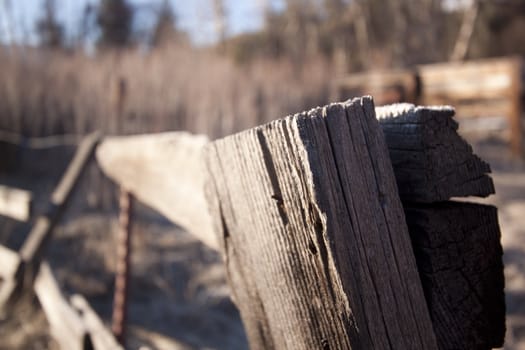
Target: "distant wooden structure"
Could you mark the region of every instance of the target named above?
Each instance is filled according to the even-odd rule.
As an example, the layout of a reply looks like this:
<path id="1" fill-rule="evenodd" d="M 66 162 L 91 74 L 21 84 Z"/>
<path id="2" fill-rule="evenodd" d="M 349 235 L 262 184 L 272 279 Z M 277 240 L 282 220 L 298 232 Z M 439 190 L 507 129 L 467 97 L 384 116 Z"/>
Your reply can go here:
<path id="1" fill-rule="evenodd" d="M 486 197 L 495 192 L 494 186 L 489 174 L 491 170 L 489 165 L 474 154 L 472 148 L 458 133 L 458 123 L 453 119 L 454 109 L 450 107 L 416 107 L 410 104 L 397 104 L 376 108 L 376 114 L 386 139 L 392 164 L 395 172 L 400 197 L 405 201 L 428 203 L 445 201 L 453 197 L 462 197 L 471 196 Z"/>
<path id="2" fill-rule="evenodd" d="M 422 105 L 452 105 L 456 110 L 457 117 L 466 127 L 474 125 L 473 121 L 486 127 L 504 128 L 509 134 L 510 146 L 515 155 L 524 155 L 524 121 L 523 117 L 524 83 L 525 78 L 523 58 L 511 57 L 461 62 L 452 62 L 417 66 L 411 70 L 401 70 L 360 73 L 339 79 L 335 82 L 333 100 L 341 100 L 365 94 L 373 95 L 377 105 L 389 104 L 399 102 L 407 102 Z"/>
<path id="3" fill-rule="evenodd" d="M 333 87 L 332 100 L 339 101 L 357 96 L 368 95 L 372 96 L 376 105 L 385 105 L 402 102 L 416 103 L 420 95 L 420 83 L 417 77 L 417 72 L 414 70 L 407 70 L 400 69 L 396 70 L 372 71 L 352 74 L 336 80 Z"/>
<path id="4" fill-rule="evenodd" d="M 85 298 L 77 294 L 73 295 L 69 300 L 62 291 L 48 263 L 44 261 L 40 267 L 39 272 L 36 278 L 34 288 L 37 296 L 50 326 L 50 331 L 52 336 L 58 344 L 61 350 L 122 350 L 124 349 L 89 304 Z"/>

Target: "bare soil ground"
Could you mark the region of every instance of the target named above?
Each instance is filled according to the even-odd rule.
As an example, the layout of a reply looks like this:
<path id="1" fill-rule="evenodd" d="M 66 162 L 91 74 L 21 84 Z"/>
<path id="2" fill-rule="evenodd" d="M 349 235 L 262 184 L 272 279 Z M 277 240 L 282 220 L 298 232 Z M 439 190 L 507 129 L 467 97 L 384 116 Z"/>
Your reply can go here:
<path id="1" fill-rule="evenodd" d="M 140 207 L 133 233 L 132 280 L 129 310 L 129 348 L 138 349 L 143 345 L 155 349 L 247 349 L 247 343 L 238 313 L 230 300 L 223 267 L 219 256 L 206 248 L 190 235 L 148 210 Z M 50 246 L 48 257 L 55 273 L 66 293 L 82 293 L 106 322 L 110 322 L 115 260 L 116 213 L 74 210 L 60 225 Z M 483 201 L 498 206 L 504 252 L 507 312 L 507 332 L 505 349 L 525 349 L 525 162 L 511 156 L 505 143 L 497 138 L 470 138 L 476 152 L 491 164 L 497 194 Z M 56 349 L 56 344 L 47 336 L 47 324 L 34 299 L 27 297 L 17 310 L 16 315 L 0 322 L 0 349 Z M 0 225 L 0 239 L 16 248 L 28 227 L 7 222 Z M 35 181 L 34 170 L 31 177 L 24 179 L 20 177 L 12 183 Z M 48 193 L 52 186 L 43 184 L 39 188 L 40 193 Z M 5 235 L 6 229 L 12 229 L 13 233 Z"/>

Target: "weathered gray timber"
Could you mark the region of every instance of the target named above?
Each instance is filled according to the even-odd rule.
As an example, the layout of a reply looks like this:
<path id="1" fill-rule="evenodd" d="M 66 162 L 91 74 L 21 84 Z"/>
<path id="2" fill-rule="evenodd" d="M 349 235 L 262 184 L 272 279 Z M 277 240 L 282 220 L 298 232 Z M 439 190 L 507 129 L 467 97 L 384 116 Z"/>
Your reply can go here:
<path id="1" fill-rule="evenodd" d="M 207 137 L 202 135 L 194 135 L 184 132 L 171 132 L 159 134 L 106 138 L 98 148 L 96 154 L 97 160 L 104 173 L 137 198 L 157 210 L 171 220 L 186 229 L 212 248 L 218 249 L 203 191 L 205 173 L 202 162 L 201 153 L 204 146 L 209 142 Z"/>
<path id="2" fill-rule="evenodd" d="M 457 132 L 458 124 L 451 118 L 454 114 L 454 109 L 450 107 L 416 107 L 410 104 L 398 104 L 376 108 L 376 114 L 385 135 L 399 190 L 400 197 L 404 200 L 423 202 L 433 202 L 447 200 L 452 197 L 473 196 L 485 197 L 494 193 L 494 184 L 488 175 L 491 167 L 474 154 L 471 147 Z"/>
<path id="3" fill-rule="evenodd" d="M 56 341 L 61 349 L 66 350 L 122 350 L 116 339 L 89 304 L 85 298 L 80 295 L 73 295 L 69 303 L 64 295 L 48 263 L 44 261 L 41 265 L 34 284 L 34 289 L 50 326 L 50 332 L 52 336 Z"/>
<path id="4" fill-rule="evenodd" d="M 385 134 L 401 197 L 404 201 L 405 213 L 422 282 L 440 349 L 445 350 L 491 349 L 502 345 L 505 333 L 504 281 L 500 235 L 496 208 L 477 204 L 448 202 L 435 203 L 457 196 L 486 196 L 494 192 L 493 180 L 489 177 L 490 167 L 473 153 L 471 146 L 457 134 L 457 124 L 452 118 L 454 111 L 451 107 L 416 107 L 407 103 L 376 108 L 380 124 Z"/>
<path id="5" fill-rule="evenodd" d="M 40 266 L 39 272 L 35 280 L 34 288 L 37 296 L 48 321 L 50 326 L 50 333 L 62 350 L 83 350 L 94 349 L 88 336 L 86 328 L 79 314 L 70 305 L 63 295 L 49 265 L 44 261 Z"/>
<path id="6" fill-rule="evenodd" d="M 252 349 L 437 349 L 436 342 L 417 271 L 405 220 L 384 138 L 375 116 L 373 104 L 369 97 L 342 104 L 335 104 L 296 115 L 213 142 L 206 147 L 205 160 L 210 176 L 207 192 L 208 203 L 223 254 L 234 299 L 239 307 Z"/>
<path id="7" fill-rule="evenodd" d="M 20 221 L 25 221 L 29 220 L 31 214 L 32 202 L 32 196 L 31 192 L 15 188 L 0 185 L 0 215 L 6 216 L 14 219 Z"/>
<path id="8" fill-rule="evenodd" d="M 23 271 L 20 257 L 18 253 L 0 244 L 0 317 L 5 317 L 6 310 L 2 307 L 11 297 L 13 293 L 17 288 Z"/>
<path id="9" fill-rule="evenodd" d="M 459 202 L 444 202 L 433 204 L 405 204 L 405 212 L 422 282 L 440 349 L 446 350 L 459 349 L 489 349 L 502 347 L 505 333 L 505 311 L 503 266 L 497 210 L 494 206 Z"/>
<path id="10" fill-rule="evenodd" d="M 108 328 L 104 324 L 98 315 L 92 308 L 84 297 L 78 294 L 72 295 L 70 301 L 72 305 L 80 314 L 90 337 L 94 350 L 123 350 L 123 347 L 119 344 L 114 336 Z"/>
<path id="11" fill-rule="evenodd" d="M 457 125 L 452 118 L 453 110 L 449 107 L 416 107 L 409 105 L 397 105 L 376 108 L 381 127 L 385 135 L 398 185 L 403 184 L 401 194 L 406 206 L 422 206 L 428 211 L 430 207 L 416 202 L 430 202 L 446 200 L 453 196 L 487 195 L 493 192 L 492 182 L 488 175 L 489 166 L 472 153 L 472 149 L 457 133 Z M 97 152 L 97 157 L 108 175 L 137 195 L 140 199 L 158 209 L 176 223 L 181 224 L 214 249 L 219 249 L 219 244 L 211 226 L 211 220 L 202 189 L 205 177 L 201 172 L 203 168 L 200 164 L 200 150 L 207 144 L 206 138 L 183 133 L 160 134 L 113 138 L 104 141 Z M 473 334 L 489 334 L 482 323 L 476 321 L 482 317 L 477 313 L 468 314 L 466 309 L 457 308 L 458 312 L 449 312 L 447 316 L 452 324 L 463 323 L 465 328 L 455 328 L 455 332 L 446 332 L 446 322 L 441 322 L 437 335 L 438 341 L 442 349 L 453 349 L 463 331 L 468 339 Z M 453 245 L 447 247 L 455 252 L 452 258 L 466 254 L 470 254 L 472 264 L 482 266 L 484 262 L 484 256 L 480 249 L 497 249 L 500 245 L 498 240 L 491 240 L 485 248 L 480 242 L 465 252 L 454 251 L 457 247 Z M 493 305 L 503 305 L 503 295 L 499 294 L 491 301 L 487 299 L 480 300 L 479 308 L 490 310 Z M 485 285 L 504 273 L 501 268 L 488 275 L 480 276 L 479 285 Z M 454 274 L 439 274 L 442 285 L 456 286 Z M 441 304 L 427 300 L 431 314 L 440 314 Z M 503 329 L 505 323 L 494 317 L 493 322 L 494 329 Z M 452 292 L 455 286 L 446 290 L 442 289 L 434 293 Z M 438 287 L 430 285 L 423 279 L 426 290 Z M 345 147 L 345 143 L 334 143 L 333 147 Z M 457 217 L 451 216 L 451 222 L 460 221 Z M 472 218 L 460 218 L 473 224 Z M 444 255 L 440 252 L 436 259 L 441 259 Z M 278 193 L 274 200 L 280 204 Z M 467 342 L 462 349 L 469 349 Z M 443 218 L 444 212 L 437 213 Z M 238 199 L 242 204 L 246 199 Z M 466 186 L 459 184 L 463 180 Z M 478 230 L 474 225 L 472 231 Z M 448 348 L 445 344 L 453 344 Z"/>

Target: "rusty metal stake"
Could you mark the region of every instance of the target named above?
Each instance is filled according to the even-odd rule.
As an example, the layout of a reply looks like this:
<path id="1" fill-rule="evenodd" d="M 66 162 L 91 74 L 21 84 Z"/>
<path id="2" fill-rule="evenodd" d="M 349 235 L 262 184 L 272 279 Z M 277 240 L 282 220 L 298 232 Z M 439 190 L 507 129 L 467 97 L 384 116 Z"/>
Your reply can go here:
<path id="1" fill-rule="evenodd" d="M 127 309 L 127 305 L 129 285 L 130 267 L 131 245 L 132 210 L 133 198 L 131 194 L 121 187 L 119 202 L 120 209 L 119 216 L 119 228 L 117 240 L 117 261 L 115 283 L 112 323 L 112 330 L 115 336 L 121 345 L 125 347 Z"/>

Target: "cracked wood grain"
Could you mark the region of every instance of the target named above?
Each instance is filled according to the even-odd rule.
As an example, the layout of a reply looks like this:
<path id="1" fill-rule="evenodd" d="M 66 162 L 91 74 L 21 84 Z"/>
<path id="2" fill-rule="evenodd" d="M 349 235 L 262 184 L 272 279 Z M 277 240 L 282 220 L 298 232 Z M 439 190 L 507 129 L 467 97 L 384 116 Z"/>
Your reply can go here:
<path id="1" fill-rule="evenodd" d="M 206 166 L 210 175 L 206 190 L 209 207 L 223 255 L 234 300 L 239 307 L 252 349 L 437 349 L 436 340 L 424 298 L 384 137 L 376 119 L 371 98 L 363 98 L 340 104 L 335 104 L 285 118 L 214 142 L 206 146 L 204 154 Z"/>
<path id="2" fill-rule="evenodd" d="M 395 104 L 376 108 L 376 114 L 386 139 L 398 186 L 401 199 L 407 201 L 414 201 L 427 203 L 447 200 L 453 197 L 475 196 L 484 197 L 494 193 L 494 186 L 489 174 L 490 166 L 473 153 L 472 147 L 457 133 L 458 123 L 452 119 L 455 110 L 450 107 L 419 107 L 409 104 Z"/>
<path id="3" fill-rule="evenodd" d="M 488 205 L 458 202 L 445 202 L 433 204 L 419 204 L 411 203 L 405 205 L 405 212 L 419 271 L 440 349 L 446 350 L 471 349 L 481 349 L 486 350 L 503 346 L 505 331 L 505 313 L 504 280 L 502 256 L 503 252 L 500 242 L 500 232 L 496 208 Z"/>

